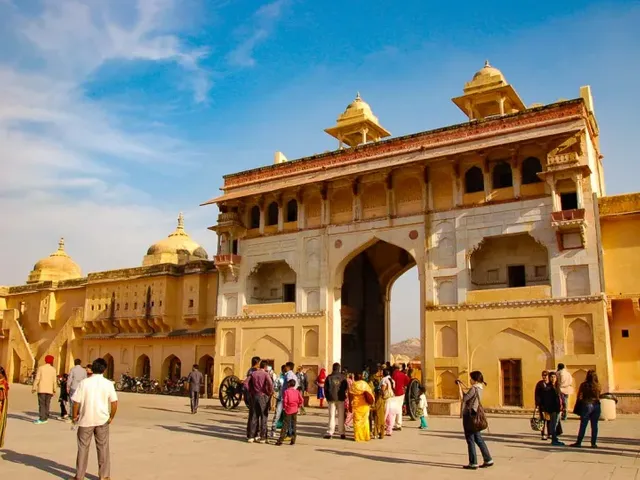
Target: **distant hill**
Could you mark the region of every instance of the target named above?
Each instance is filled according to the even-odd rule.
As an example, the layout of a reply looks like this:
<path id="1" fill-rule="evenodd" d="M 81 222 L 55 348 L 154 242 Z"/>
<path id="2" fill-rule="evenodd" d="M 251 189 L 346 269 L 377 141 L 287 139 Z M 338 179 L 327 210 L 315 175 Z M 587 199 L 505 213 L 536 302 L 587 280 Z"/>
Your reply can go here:
<path id="1" fill-rule="evenodd" d="M 402 355 L 410 358 L 411 359 L 419 359 L 420 355 L 420 340 L 417 338 L 412 338 L 390 345 L 390 353 L 393 355 Z"/>

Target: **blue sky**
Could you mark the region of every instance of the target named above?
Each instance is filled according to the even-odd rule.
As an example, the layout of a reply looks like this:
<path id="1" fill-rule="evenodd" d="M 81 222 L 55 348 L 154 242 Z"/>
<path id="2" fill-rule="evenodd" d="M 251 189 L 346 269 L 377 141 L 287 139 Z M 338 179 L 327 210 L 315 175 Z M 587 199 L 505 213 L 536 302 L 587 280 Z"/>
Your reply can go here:
<path id="1" fill-rule="evenodd" d="M 5 227 L 0 239 L 0 284 L 22 284 L 34 262 L 54 250 L 59 236 L 66 236 L 68 250 L 86 272 L 138 265 L 148 245 L 171 232 L 179 210 L 185 212 L 187 230 L 213 254 L 216 236 L 205 228 L 215 222 L 216 210 L 197 206 L 218 193 L 223 174 L 272 163 L 273 151 L 281 150 L 291 159 L 335 148 L 335 141 L 323 132 L 359 91 L 394 136 L 465 121 L 451 100 L 487 59 L 502 71 L 527 104 L 577 97 L 580 85 L 591 84 L 601 133 L 608 194 L 638 190 L 635 139 L 638 129 L 640 70 L 640 2 L 612 1 L 426 2 L 422 1 L 384 2 L 354 0 L 340 3 L 281 0 L 267 2 L 243 0 L 0 0 L 0 205 Z M 397 340 L 418 333 L 418 302 L 415 270 L 401 277 L 393 292 L 393 335 Z"/>

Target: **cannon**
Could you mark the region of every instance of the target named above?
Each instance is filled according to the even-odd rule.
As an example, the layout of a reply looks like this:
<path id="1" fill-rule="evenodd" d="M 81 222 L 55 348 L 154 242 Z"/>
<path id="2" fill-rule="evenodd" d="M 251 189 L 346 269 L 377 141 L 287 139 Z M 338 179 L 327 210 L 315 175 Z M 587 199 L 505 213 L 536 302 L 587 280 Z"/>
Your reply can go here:
<path id="1" fill-rule="evenodd" d="M 410 382 L 406 390 L 404 402 L 405 404 L 406 412 L 412 420 L 417 420 L 420 418 L 421 414 L 418 407 L 419 403 L 420 393 L 420 388 L 421 384 L 418 380 L 414 378 Z"/>
<path id="2" fill-rule="evenodd" d="M 221 383 L 219 389 L 219 399 L 224 409 L 231 410 L 238 407 L 243 399 L 244 399 L 246 406 L 246 397 L 244 394 L 244 389 L 243 382 L 236 375 L 231 375 L 224 378 Z"/>

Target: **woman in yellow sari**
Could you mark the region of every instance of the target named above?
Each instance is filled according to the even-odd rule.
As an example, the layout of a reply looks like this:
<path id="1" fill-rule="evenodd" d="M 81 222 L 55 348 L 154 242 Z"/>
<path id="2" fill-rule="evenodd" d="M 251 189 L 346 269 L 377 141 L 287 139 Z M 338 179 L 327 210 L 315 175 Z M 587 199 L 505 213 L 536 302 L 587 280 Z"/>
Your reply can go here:
<path id="1" fill-rule="evenodd" d="M 362 378 L 362 373 L 356 373 L 354 382 L 349 389 L 349 394 L 351 409 L 353 413 L 354 438 L 356 442 L 370 440 L 370 425 L 369 421 L 370 403 L 367 401 L 373 399 L 373 393 L 370 387 Z"/>
<path id="2" fill-rule="evenodd" d="M 9 387 L 7 379 L 5 370 L 0 366 L 0 450 L 4 445 L 4 439 L 7 422 L 8 402 L 8 393 Z"/>

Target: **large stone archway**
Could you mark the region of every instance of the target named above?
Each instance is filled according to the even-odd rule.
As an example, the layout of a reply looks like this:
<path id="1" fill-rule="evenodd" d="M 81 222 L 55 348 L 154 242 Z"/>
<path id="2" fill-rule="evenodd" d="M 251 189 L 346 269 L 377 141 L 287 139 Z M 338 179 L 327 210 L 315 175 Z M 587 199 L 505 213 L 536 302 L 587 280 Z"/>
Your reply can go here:
<path id="1" fill-rule="evenodd" d="M 416 265 L 415 259 L 407 250 L 383 240 L 374 239 L 346 258 L 339 268 L 336 279 L 341 279 L 341 285 L 336 290 L 336 304 L 339 308 L 340 342 L 340 355 L 341 363 L 352 371 L 358 370 L 365 365 L 370 365 L 389 359 L 390 331 L 390 291 L 395 280 L 409 269 Z"/>

